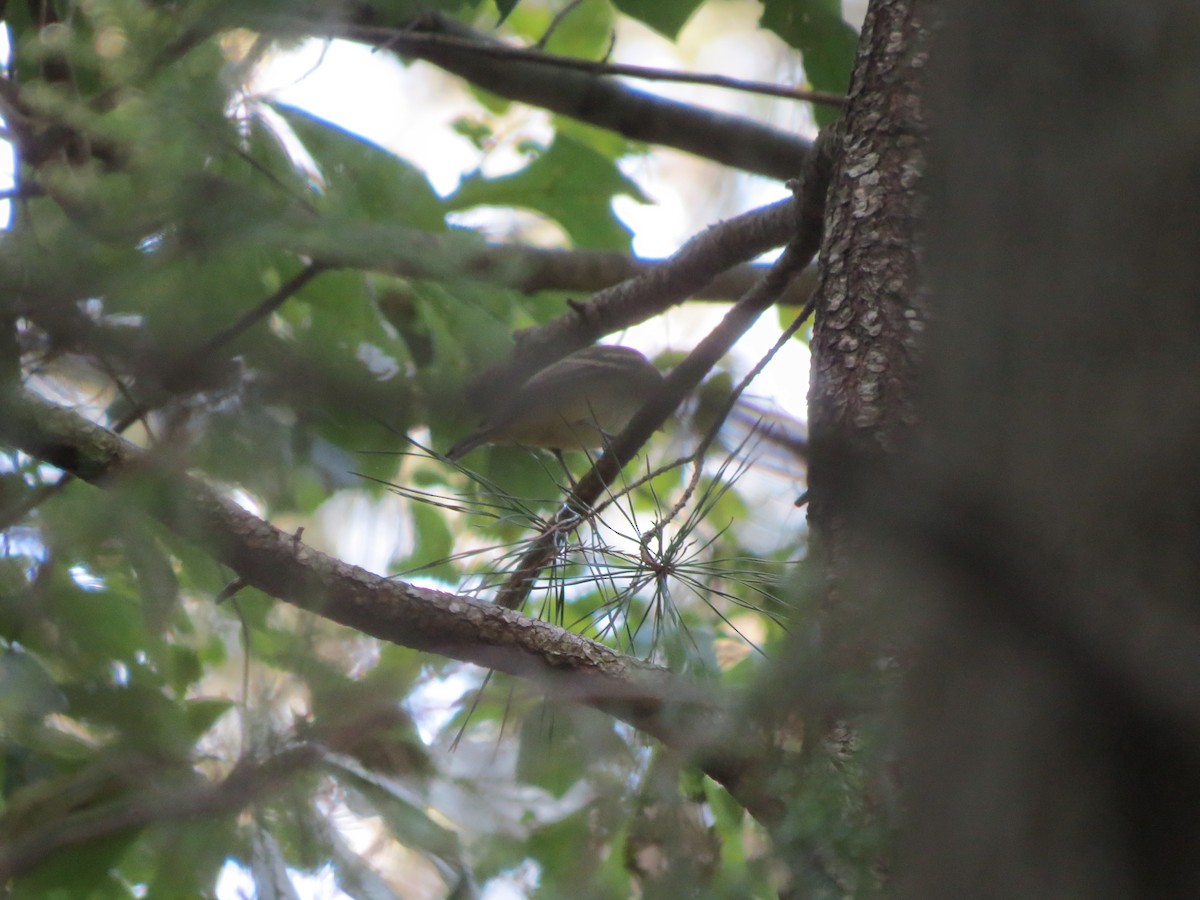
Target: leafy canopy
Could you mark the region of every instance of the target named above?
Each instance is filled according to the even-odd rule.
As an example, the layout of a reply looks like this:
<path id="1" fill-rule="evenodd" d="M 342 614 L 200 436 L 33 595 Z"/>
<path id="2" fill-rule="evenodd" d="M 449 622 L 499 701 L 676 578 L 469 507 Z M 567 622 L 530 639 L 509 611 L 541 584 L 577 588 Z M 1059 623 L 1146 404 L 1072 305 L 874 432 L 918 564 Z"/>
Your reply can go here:
<path id="1" fill-rule="evenodd" d="M 253 74 L 305 38 L 349 33 L 349 24 L 404 29 L 433 9 L 533 44 L 559 7 L 513 2 L 156 2 L 3 3 L 14 59 L 0 101 L 19 165 L 9 230 L 0 237 L 4 391 L 32 390 L 125 434 L 180 471 L 191 471 L 314 546 L 367 558 L 389 573 L 449 591 L 498 583 L 533 531 L 558 509 L 566 475 L 550 457 L 515 449 L 484 451 L 461 470 L 427 453 L 473 426 L 477 412 L 461 401 L 473 374 L 508 357 L 514 334 L 565 312 L 562 290 L 518 290 L 529 270 L 514 262 L 479 265 L 498 212 L 518 238 L 551 222 L 565 249 L 631 252 L 630 229 L 613 213 L 613 197 L 652 200 L 619 163 L 646 149 L 615 133 L 549 117 L 550 139 L 526 146 L 515 170 L 490 176 L 483 164 L 513 115 L 502 84 L 488 85 L 475 115 L 444 123 L 478 147 L 481 169 L 440 195 L 420 167 L 305 110 L 253 92 Z M 579 890 L 619 897 L 657 877 L 641 851 L 661 850 L 681 888 L 742 896 L 771 884 L 759 833 L 723 789 L 594 709 L 548 702 L 535 690 L 444 658 L 376 641 L 247 589 L 196 545 L 145 514 L 172 499 L 136 477 L 101 491 L 10 445 L 0 456 L 3 531 L 0 560 L 0 867 L 19 896 L 210 896 L 230 861 L 267 897 L 283 871 L 327 872 L 351 896 L 391 896 L 385 877 L 429 885 L 430 895 L 468 896 L 491 878 L 525 879 L 552 897 Z M 531 612 L 712 685 L 747 685 L 783 632 L 782 583 L 798 553 L 794 538 L 744 532 L 757 500 L 738 482 L 760 440 L 749 426 L 730 426 L 689 490 L 692 468 L 647 469 L 697 442 L 685 419 L 630 468 L 620 498 L 569 542 L 531 600 Z M 801 52 L 814 87 L 844 91 L 854 42 L 835 2 L 785 3 L 767 2 L 762 23 Z M 549 50 L 602 58 L 618 13 L 674 39 L 701 5 L 697 1 L 586 3 L 557 26 Z M 697 423 L 711 422 L 712 397 L 696 406 Z M 400 865 L 370 847 L 406 852 Z M 350 842 L 347 820 L 372 839 Z M 345 91 L 370 96 L 371 84 L 346 84 Z M 709 389 L 727 397 L 728 374 Z"/>

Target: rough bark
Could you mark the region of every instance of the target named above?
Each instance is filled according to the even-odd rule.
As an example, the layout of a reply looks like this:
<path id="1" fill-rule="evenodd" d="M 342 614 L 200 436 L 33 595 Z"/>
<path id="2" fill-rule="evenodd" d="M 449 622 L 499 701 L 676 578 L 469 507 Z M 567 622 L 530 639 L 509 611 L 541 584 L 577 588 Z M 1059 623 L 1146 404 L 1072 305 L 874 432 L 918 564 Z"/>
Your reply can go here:
<path id="1" fill-rule="evenodd" d="M 810 428 L 809 518 L 828 578 L 825 613 L 846 623 L 862 616 L 839 585 L 854 567 L 858 551 L 848 544 L 847 516 L 855 500 L 849 491 L 862 490 L 867 470 L 894 454 L 912 420 L 916 348 L 926 318 L 919 301 L 917 239 L 920 204 L 917 187 L 924 167 L 924 114 L 918 91 L 925 62 L 922 5 L 918 0 L 872 2 L 867 13 L 842 127 L 842 150 L 831 184 L 816 296 L 809 406 Z M 867 650 L 847 650 L 852 658 Z"/>

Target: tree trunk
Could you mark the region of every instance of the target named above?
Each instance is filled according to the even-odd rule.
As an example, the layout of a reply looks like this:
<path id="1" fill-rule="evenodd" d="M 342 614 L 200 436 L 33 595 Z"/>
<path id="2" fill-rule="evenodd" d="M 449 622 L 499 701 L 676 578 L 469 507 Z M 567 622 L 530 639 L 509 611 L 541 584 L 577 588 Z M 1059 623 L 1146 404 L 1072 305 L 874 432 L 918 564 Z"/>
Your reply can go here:
<path id="1" fill-rule="evenodd" d="M 904 887 L 912 897 L 1184 897 L 1200 892 L 1200 362 L 1200 6 L 1191 0 L 1169 2 L 1050 0 L 973 1 L 954 6 L 933 50 L 930 266 L 932 319 L 921 443 L 894 484 L 887 523 L 898 603 L 911 612 L 928 603 L 911 699 Z"/>
<path id="2" fill-rule="evenodd" d="M 917 185 L 924 167 L 924 116 L 919 90 L 923 64 L 924 28 L 919 0 L 876 1 L 868 8 L 842 128 L 842 150 L 831 181 L 815 306 L 812 373 L 809 400 L 810 434 L 809 520 L 827 579 L 821 611 L 829 647 L 844 665 L 876 656 L 877 650 L 860 630 L 864 613 L 856 600 L 863 592 L 843 589 L 846 578 L 855 578 L 859 554 L 846 523 L 854 489 L 874 466 L 894 453 L 911 421 L 917 344 L 926 318 L 919 304 L 916 243 L 919 209 Z"/>

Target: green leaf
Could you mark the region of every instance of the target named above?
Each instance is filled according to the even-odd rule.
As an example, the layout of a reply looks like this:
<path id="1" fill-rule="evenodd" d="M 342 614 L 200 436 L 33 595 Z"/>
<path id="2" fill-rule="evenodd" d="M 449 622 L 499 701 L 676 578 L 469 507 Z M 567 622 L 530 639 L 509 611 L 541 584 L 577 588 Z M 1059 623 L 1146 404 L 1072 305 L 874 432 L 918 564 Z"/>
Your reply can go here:
<path id="1" fill-rule="evenodd" d="M 716 825 L 724 832 L 732 834 L 743 825 L 746 815 L 745 810 L 724 787 L 706 777 L 702 780 L 705 798 L 715 817 Z"/>
<path id="2" fill-rule="evenodd" d="M 178 695 L 184 695 L 188 688 L 204 676 L 203 662 L 200 653 L 194 648 L 181 643 L 173 643 L 168 646 L 168 651 L 163 661 L 164 675 L 172 690 Z"/>
<path id="3" fill-rule="evenodd" d="M 400 696 L 421 676 L 425 663 L 425 657 L 420 652 L 390 643 L 384 643 L 379 651 L 378 662 L 363 679 L 369 682 L 388 685 L 396 696 Z"/>
<path id="4" fill-rule="evenodd" d="M 117 754 L 101 755 L 75 771 L 49 777 L 25 786 L 8 796 L 4 815 L 0 822 L 0 843 L 7 847 L 36 835 L 45 840 L 47 833 L 71 833 L 80 826 L 86 836 L 88 827 L 111 816 L 120 822 L 128 804 L 138 802 L 136 796 L 143 779 L 163 779 L 166 771 L 145 757 L 131 761 Z M 138 826 L 111 832 L 102 830 L 103 837 L 73 841 L 63 851 L 47 855 L 39 865 L 22 873 L 10 897 L 80 897 L 80 886 L 87 885 L 86 897 L 130 897 L 129 892 L 112 875 L 110 870 L 142 830 Z"/>
<path id="5" fill-rule="evenodd" d="M 218 713 L 211 704 L 224 701 L 212 701 L 197 708 L 195 721 L 186 706 L 173 702 L 156 688 L 139 684 L 114 685 L 86 682 L 64 685 L 63 690 L 68 700 L 70 715 L 95 725 L 109 727 L 116 731 L 125 745 L 143 752 L 179 758 L 188 756 L 200 732 L 196 730 L 201 724 L 205 731 Z"/>
<path id="6" fill-rule="evenodd" d="M 791 46 L 801 51 L 806 75 L 815 89 L 844 94 L 848 90 L 858 39 L 854 30 L 842 17 L 840 0 L 764 0 L 764 11 L 760 21 L 761 26 L 774 32 Z M 826 106 L 816 105 L 814 114 L 818 123 L 823 126 L 836 119 L 839 111 Z"/>
<path id="7" fill-rule="evenodd" d="M 371 11 L 378 17 L 379 23 L 396 27 L 409 24 L 414 17 L 435 10 L 453 13 L 475 4 L 478 0 L 369 0 L 369 3 L 361 4 L 370 7 Z M 331 4 L 328 0 L 324 0 L 324 14 L 329 15 L 331 10 L 344 13 L 342 0 L 335 0 Z M 272 0 L 272 2 L 281 2 L 280 12 L 295 16 L 294 5 L 296 0 Z M 236 3 L 241 3 L 245 0 L 232 0 Z"/>
<path id="8" fill-rule="evenodd" d="M 131 834 L 118 837 L 92 841 L 74 849 L 70 854 L 57 854 L 14 880 L 9 900 L 69 900 L 80 896 L 80 885 L 87 885 L 86 900 L 132 900 L 136 896 L 109 870 L 136 837 Z"/>
<path id="9" fill-rule="evenodd" d="M 497 25 L 503 24 L 508 17 L 518 5 L 519 0 L 494 0 L 497 9 L 499 14 Z"/>
<path id="10" fill-rule="evenodd" d="M 413 551 L 400 566 L 406 571 L 420 570 L 421 576 L 453 581 L 458 573 L 455 565 L 447 561 L 453 550 L 454 536 L 447 524 L 443 512 L 421 503 L 414 503 L 412 507 L 413 524 L 415 529 Z"/>
<path id="11" fill-rule="evenodd" d="M 477 175 L 467 179 L 448 201 L 450 209 L 461 210 L 483 205 L 520 207 L 541 212 L 558 222 L 578 246 L 629 251 L 631 244 L 630 231 L 616 218 L 610 202 L 615 195 L 627 195 L 641 202 L 649 202 L 635 183 L 621 173 L 613 161 L 578 141 L 560 134 L 549 148 L 539 151 L 530 164 L 515 174 L 487 180 Z"/>
<path id="12" fill-rule="evenodd" d="M 615 17 L 614 9 L 606 2 L 588 2 L 575 5 L 567 10 L 568 0 L 558 0 L 554 5 L 524 4 L 508 19 L 507 26 L 518 36 L 531 44 L 537 43 L 549 52 L 584 59 L 603 59 L 610 49 Z M 546 34 L 552 20 L 556 20 L 554 29 L 546 41 Z M 566 16 L 557 19 L 558 13 L 567 11 Z"/>
<path id="13" fill-rule="evenodd" d="M 53 623 L 57 630 L 54 645 L 42 645 L 49 652 L 64 653 L 69 671 L 85 677 L 103 676 L 109 672 L 114 660 L 133 665 L 140 651 L 157 643 L 144 626 L 141 604 L 131 589 L 115 589 L 109 586 L 83 587 L 74 579 L 93 576 L 77 568 L 74 575 L 59 570 L 46 578 L 46 586 L 54 586 L 44 594 L 45 605 L 43 614 L 47 623 Z"/>
<path id="14" fill-rule="evenodd" d="M 109 315 L 144 316 L 146 370 L 171 373 L 171 361 L 187 357 L 207 338 L 215 336 L 263 301 L 274 289 L 281 272 L 293 272 L 298 266 L 252 242 L 228 242 L 222 247 L 207 245 L 204 252 L 195 256 L 177 252 L 175 247 L 163 244 L 151 249 L 138 266 L 132 266 L 106 285 L 105 310 Z M 263 328 L 260 324 L 208 358 L 194 363 L 193 379 L 200 378 L 199 386 L 217 387 L 230 379 L 229 356 L 257 337 Z"/>
<path id="15" fill-rule="evenodd" d="M 397 840 L 406 846 L 421 852 L 437 864 L 451 887 L 471 878 L 470 871 L 458 834 L 436 822 L 425 810 L 425 804 L 418 795 L 396 781 L 378 779 L 371 773 L 349 764 L 331 763 L 330 767 L 338 779 L 352 795 L 357 794 L 380 814 Z"/>
<path id="16" fill-rule="evenodd" d="M 538 830 L 523 846 L 530 855 L 542 863 L 543 870 L 538 889 L 549 897 L 569 897 L 578 892 L 581 884 L 588 885 L 587 897 L 624 897 L 637 896 L 631 888 L 629 873 L 620 852 L 600 852 L 600 847 L 620 846 L 623 837 L 615 820 L 618 810 L 603 802 L 595 802 L 582 810 Z"/>
<path id="17" fill-rule="evenodd" d="M 54 680 L 38 660 L 30 654 L 13 648 L 9 648 L 0 653 L 0 735 L 11 734 L 14 728 L 31 725 L 50 713 L 61 711 L 66 708 L 67 700 L 55 684 Z"/>
<path id="18" fill-rule="evenodd" d="M 185 720 L 193 739 L 197 740 L 210 730 L 215 723 L 223 714 L 234 706 L 233 701 L 221 698 L 201 699 L 188 700 L 185 706 Z"/>
<path id="19" fill-rule="evenodd" d="M 403 223 L 434 231 L 443 230 L 445 207 L 421 171 L 394 154 L 362 138 L 304 111 L 282 104 L 273 104 L 272 108 L 284 119 L 318 164 L 325 183 L 323 205 L 336 212 L 375 221 Z"/>
<path id="20" fill-rule="evenodd" d="M 589 709 L 542 702 L 524 716 L 521 727 L 518 775 L 522 781 L 542 787 L 560 797 L 585 776 L 589 768 L 619 758 L 629 750 L 616 734 L 609 719 Z"/>
<path id="21" fill-rule="evenodd" d="M 173 567 L 173 561 L 159 542 L 154 531 L 143 518 L 131 516 L 123 522 L 125 533 L 121 535 L 129 562 L 136 577 L 137 589 L 145 611 L 146 621 L 149 630 L 158 635 L 171 623 L 180 601 L 178 580 Z"/>
<path id="22" fill-rule="evenodd" d="M 212 896 L 212 890 L 220 871 L 233 851 L 236 829 L 233 815 L 212 817 L 192 822 L 171 821 L 148 831 L 145 840 L 138 844 L 139 857 L 122 866 L 122 871 L 132 883 L 144 883 L 148 886 L 145 896 L 153 898 Z M 127 870 L 139 862 L 146 867 L 146 873 L 131 873 Z"/>
<path id="23" fill-rule="evenodd" d="M 622 13 L 640 21 L 672 40 L 676 39 L 682 28 L 701 4 L 702 0 L 613 0 L 614 6 Z"/>

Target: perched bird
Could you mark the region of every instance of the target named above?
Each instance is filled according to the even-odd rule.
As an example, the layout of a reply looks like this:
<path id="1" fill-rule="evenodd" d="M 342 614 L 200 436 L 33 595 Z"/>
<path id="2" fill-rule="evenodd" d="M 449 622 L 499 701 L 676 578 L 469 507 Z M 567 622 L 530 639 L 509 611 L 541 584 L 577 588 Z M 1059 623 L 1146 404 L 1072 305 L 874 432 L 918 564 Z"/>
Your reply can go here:
<path id="1" fill-rule="evenodd" d="M 571 354 L 536 373 L 523 383 L 477 431 L 456 443 L 445 454 L 450 461 L 456 460 L 482 444 L 520 445 L 555 450 L 601 450 L 608 439 L 619 433 L 662 381 L 662 375 L 643 354 L 626 346 L 595 345 Z"/>

